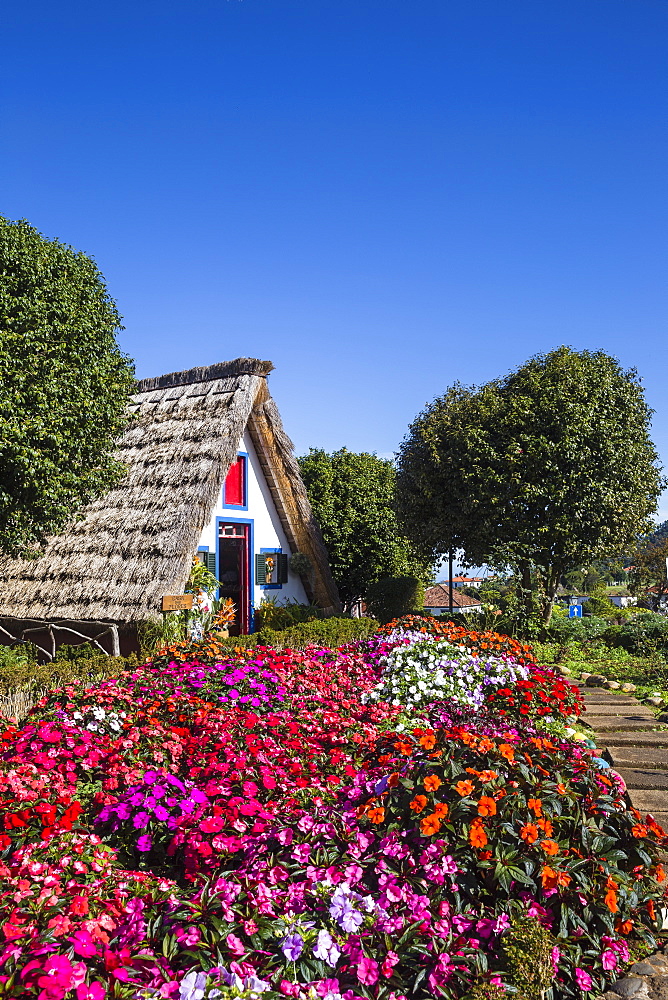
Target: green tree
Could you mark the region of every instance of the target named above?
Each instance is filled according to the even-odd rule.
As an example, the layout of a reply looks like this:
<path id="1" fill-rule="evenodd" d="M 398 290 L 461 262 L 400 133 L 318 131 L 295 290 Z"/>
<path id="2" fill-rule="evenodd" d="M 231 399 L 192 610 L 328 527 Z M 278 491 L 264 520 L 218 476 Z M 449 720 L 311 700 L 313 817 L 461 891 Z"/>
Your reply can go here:
<path id="1" fill-rule="evenodd" d="M 14 555 L 35 552 L 49 534 L 58 532 L 83 506 L 116 483 L 123 469 L 112 457 L 113 443 L 124 424 L 127 401 L 133 382 L 133 365 L 119 350 L 115 337 L 121 320 L 97 267 L 89 257 L 57 241 L 46 239 L 25 221 L 13 222 L 0 217 L 0 551 Z"/>
<path id="2" fill-rule="evenodd" d="M 548 622 L 560 579 L 571 569 L 617 555 L 646 530 L 662 487 L 656 452 L 649 436 L 650 413 L 636 371 L 622 369 L 617 361 L 603 352 L 575 351 L 563 346 L 546 355 L 537 356 L 506 377 L 478 388 L 452 387 L 417 416 L 400 448 L 398 467 L 398 499 L 401 524 L 423 554 L 443 555 L 451 544 L 462 549 L 468 564 L 511 567 L 517 573 L 525 616 L 539 612 Z"/>
<path id="3" fill-rule="evenodd" d="M 655 612 L 659 612 L 668 596 L 668 534 L 661 530 L 663 526 L 640 542 L 633 556 L 633 567 L 630 573 L 630 588 L 632 593 L 642 598 L 642 603 Z"/>
<path id="4" fill-rule="evenodd" d="M 413 576 L 425 583 L 432 581 L 433 559 L 416 556 L 412 545 L 399 528 L 394 507 L 395 491 L 395 469 L 392 462 L 367 453 L 353 453 L 344 448 L 330 454 L 320 449 L 311 449 L 308 455 L 299 458 L 301 472 L 313 510 L 322 530 L 333 574 L 345 609 L 349 610 L 358 600 L 365 597 L 369 586 L 382 578 Z"/>

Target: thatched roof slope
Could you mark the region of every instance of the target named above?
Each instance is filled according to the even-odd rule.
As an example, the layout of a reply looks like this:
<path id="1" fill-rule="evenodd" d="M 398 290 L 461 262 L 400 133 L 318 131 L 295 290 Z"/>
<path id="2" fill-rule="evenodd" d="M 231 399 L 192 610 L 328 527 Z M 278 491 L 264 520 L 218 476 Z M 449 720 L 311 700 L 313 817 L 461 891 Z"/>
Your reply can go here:
<path id="1" fill-rule="evenodd" d="M 117 455 L 129 468 L 121 484 L 86 508 L 81 519 L 50 541 L 39 560 L 0 560 L 0 616 L 49 620 L 59 618 L 124 622 L 139 621 L 156 613 L 163 595 L 183 592 L 201 533 L 211 516 L 231 462 L 235 459 L 241 437 L 252 415 L 251 432 L 276 481 L 274 498 L 290 542 L 299 540 L 314 563 L 313 595 L 325 606 L 336 608 L 339 602 L 320 535 L 311 513 L 291 449 L 265 384 L 272 364 L 255 359 L 239 360 L 140 381 L 130 407 L 132 419 L 119 442 Z M 268 443 L 268 423 L 273 430 L 275 445 Z M 269 404 L 271 418 L 263 412 Z"/>

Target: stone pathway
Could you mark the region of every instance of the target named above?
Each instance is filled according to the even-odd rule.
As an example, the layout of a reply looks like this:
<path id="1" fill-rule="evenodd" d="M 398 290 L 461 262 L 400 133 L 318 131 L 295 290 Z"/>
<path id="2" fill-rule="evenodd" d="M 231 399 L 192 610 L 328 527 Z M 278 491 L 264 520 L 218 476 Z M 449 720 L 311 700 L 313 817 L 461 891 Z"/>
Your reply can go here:
<path id="1" fill-rule="evenodd" d="M 578 685 L 584 697 L 586 709 L 583 719 L 594 729 L 597 746 L 605 750 L 615 769 L 624 779 L 633 805 L 642 813 L 650 813 L 668 831 L 668 727 L 658 723 L 653 712 L 630 695 L 620 694 L 601 688 Z M 605 995 L 606 1000 L 619 1000 L 623 997 L 638 1000 L 668 1000 L 668 961 L 661 950 L 645 960 L 630 967 L 624 978 L 615 983 Z"/>
<path id="2" fill-rule="evenodd" d="M 641 704 L 634 697 L 599 688 L 580 686 L 587 710 L 582 719 L 595 731 L 597 746 L 606 749 L 612 763 L 626 783 L 632 803 L 642 814 L 650 812 L 661 826 L 668 830 L 668 727 L 659 723 L 650 708 Z"/>

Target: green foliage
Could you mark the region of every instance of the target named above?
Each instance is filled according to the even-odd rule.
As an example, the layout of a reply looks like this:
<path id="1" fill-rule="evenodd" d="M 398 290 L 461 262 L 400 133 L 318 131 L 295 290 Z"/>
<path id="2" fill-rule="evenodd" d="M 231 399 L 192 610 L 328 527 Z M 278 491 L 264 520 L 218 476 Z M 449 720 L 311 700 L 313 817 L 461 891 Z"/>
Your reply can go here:
<path id="1" fill-rule="evenodd" d="M 548 622 L 559 581 L 570 569 L 617 555 L 647 528 L 662 487 L 655 449 L 649 437 L 650 412 L 635 370 L 623 370 L 616 360 L 602 352 L 576 351 L 564 347 L 536 357 L 502 379 L 474 389 L 455 385 L 431 404 L 414 421 L 400 450 L 397 474 L 398 510 L 404 529 L 423 552 L 442 556 L 453 544 L 462 549 L 469 565 L 513 566 L 518 575 L 518 591 L 528 621 L 537 608 Z"/>
<path id="2" fill-rule="evenodd" d="M 321 609 L 316 605 L 306 605 L 289 599 L 282 602 L 265 595 L 260 605 L 255 611 L 255 629 L 268 629 L 279 631 L 289 628 L 297 624 L 319 618 L 322 614 Z"/>
<path id="3" fill-rule="evenodd" d="M 126 404 L 133 385 L 133 366 L 118 348 L 114 333 L 120 329 L 120 317 L 93 260 L 56 240 L 47 240 L 24 221 L 14 223 L 0 217 L 0 424 L 0 550 L 13 555 L 31 553 L 50 533 L 57 533 L 81 508 L 119 481 L 124 469 L 112 456 L 113 445 L 126 420 Z"/>
<path id="4" fill-rule="evenodd" d="M 551 985 L 554 975 L 552 956 L 552 950 L 557 944 L 556 940 L 538 919 L 524 915 L 512 918 L 511 926 L 503 938 L 503 948 L 508 965 L 510 983 L 516 988 L 518 996 L 524 1000 L 542 1000 L 543 994 Z"/>
<path id="5" fill-rule="evenodd" d="M 259 646 L 282 648 L 302 649 L 311 645 L 332 648 L 366 639 L 375 633 L 379 627 L 379 622 L 372 618 L 357 618 L 334 617 L 323 619 L 315 619 L 295 624 L 279 631 L 265 627 L 252 634 L 219 640 L 216 647 L 222 651 L 232 651 L 239 648 L 252 648 Z M 188 656 L 199 657 L 205 662 L 207 656 L 206 647 L 210 645 L 207 640 L 203 644 L 193 643 L 181 655 L 181 659 Z"/>
<path id="6" fill-rule="evenodd" d="M 196 559 L 193 562 L 188 580 L 185 588 L 185 592 L 197 593 L 201 592 L 205 594 L 213 594 L 221 585 L 213 573 L 209 571 L 204 563 Z"/>
<path id="7" fill-rule="evenodd" d="M 633 568 L 630 574 L 630 588 L 633 593 L 642 599 L 643 603 L 653 611 L 659 611 L 668 596 L 668 533 L 663 533 L 663 526 L 654 533 L 641 541 L 633 555 Z"/>
<path id="8" fill-rule="evenodd" d="M 369 613 L 383 624 L 411 612 L 420 612 L 424 607 L 424 586 L 417 578 L 410 576 L 402 576 L 391 578 L 383 578 L 370 585 L 368 589 L 366 602 Z"/>
<path id="9" fill-rule="evenodd" d="M 432 580 L 433 561 L 430 557 L 422 558 L 399 528 L 395 512 L 395 471 L 393 463 L 368 453 L 353 453 L 344 448 L 330 454 L 320 449 L 313 449 L 299 460 L 301 472 L 315 516 L 321 528 L 328 551 L 330 564 L 344 606 L 347 610 L 367 594 L 369 585 L 383 577 L 409 575 L 416 576 L 426 584 Z"/>

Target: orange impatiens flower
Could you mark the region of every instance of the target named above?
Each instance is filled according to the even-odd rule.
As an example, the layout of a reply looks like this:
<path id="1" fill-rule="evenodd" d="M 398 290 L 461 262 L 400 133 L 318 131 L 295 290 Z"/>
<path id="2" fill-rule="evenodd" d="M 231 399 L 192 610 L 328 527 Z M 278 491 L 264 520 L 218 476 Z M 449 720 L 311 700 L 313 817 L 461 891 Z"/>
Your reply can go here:
<path id="1" fill-rule="evenodd" d="M 498 773 L 492 770 L 485 770 L 479 773 L 479 778 L 482 783 L 487 783 L 492 781 L 498 777 Z"/>
<path id="2" fill-rule="evenodd" d="M 455 788 L 459 794 L 463 797 L 470 795 L 474 788 L 473 782 L 468 779 L 464 779 L 466 780 L 461 780 L 455 784 Z"/>
<path id="3" fill-rule="evenodd" d="M 558 854 L 560 849 L 558 843 L 551 839 L 548 839 L 541 841 L 540 846 L 544 849 L 545 853 L 551 856 Z"/>
<path id="4" fill-rule="evenodd" d="M 527 844 L 531 844 L 535 843 L 539 835 L 537 827 L 535 825 L 528 823 L 523 826 L 520 831 L 520 836 Z"/>
<path id="5" fill-rule="evenodd" d="M 655 877 L 659 883 L 663 883 L 666 880 L 667 876 L 662 864 L 659 864 L 656 866 Z"/>
<path id="6" fill-rule="evenodd" d="M 541 871 L 541 880 L 543 889 L 554 889 L 560 886 L 568 886 L 572 881 L 571 876 L 567 873 L 562 871 L 558 871 L 548 866 L 544 866 Z"/>
<path id="7" fill-rule="evenodd" d="M 427 797 L 419 793 L 410 803 L 410 808 L 417 813 L 421 813 L 427 804 Z"/>
<path id="8" fill-rule="evenodd" d="M 424 787 L 426 791 L 431 792 L 435 791 L 439 788 L 442 783 L 441 779 L 437 775 L 433 774 L 426 777 L 423 782 Z"/>
<path id="9" fill-rule="evenodd" d="M 403 755 L 408 756 L 412 753 L 414 748 L 412 744 L 405 742 L 399 742 L 395 744 L 395 748 Z"/>
<path id="10" fill-rule="evenodd" d="M 482 796 L 478 802 L 478 814 L 481 816 L 492 816 L 496 814 L 497 811 L 495 799 L 487 796 Z"/>
<path id="11" fill-rule="evenodd" d="M 368 811 L 367 816 L 370 821 L 375 824 L 381 823 L 384 819 L 385 815 L 385 809 L 382 807 L 374 807 Z"/>
<path id="12" fill-rule="evenodd" d="M 535 798 L 529 798 L 527 805 L 530 810 L 533 811 L 536 817 L 542 817 L 542 803 L 541 799 Z"/>
<path id="13" fill-rule="evenodd" d="M 435 804 L 434 811 L 434 815 L 440 819 L 445 818 L 448 814 L 449 808 L 447 804 L 443 802 L 439 802 Z"/>
<path id="14" fill-rule="evenodd" d="M 505 743 L 500 743 L 498 749 L 502 756 L 510 762 L 514 761 L 514 749 L 512 745 Z"/>
<path id="15" fill-rule="evenodd" d="M 623 921 L 619 920 L 615 924 L 615 930 L 622 933 L 626 935 L 630 934 L 633 929 L 634 924 L 632 920 L 628 919 Z"/>
<path id="16" fill-rule="evenodd" d="M 536 825 L 542 830 L 546 837 L 550 838 L 553 833 L 553 827 L 552 823 L 548 820 L 544 818 L 541 818 L 536 821 Z"/>
<path id="17" fill-rule="evenodd" d="M 647 827 L 643 824 L 635 824 L 632 828 L 631 832 L 634 837 L 639 838 L 646 837 L 649 831 Z"/>
<path id="18" fill-rule="evenodd" d="M 469 831 L 469 840 L 472 846 L 480 848 L 485 847 L 488 842 L 487 836 L 481 819 L 477 818 L 472 821 Z"/>
<path id="19" fill-rule="evenodd" d="M 426 749 L 431 750 L 434 748 L 436 740 L 433 732 L 429 732 L 420 737 L 419 743 Z"/>
<path id="20" fill-rule="evenodd" d="M 432 835 L 440 830 L 441 823 L 436 815 L 432 814 L 423 818 L 420 822 L 420 826 L 422 833 L 428 836 Z"/>
<path id="21" fill-rule="evenodd" d="M 562 794 L 562 795 L 566 793 L 566 785 L 562 783 L 558 783 L 556 787 L 558 794 Z"/>
<path id="22" fill-rule="evenodd" d="M 617 894 L 613 889 L 609 889 L 604 898 L 605 903 L 609 910 L 613 913 L 618 912 L 617 898 Z"/>

